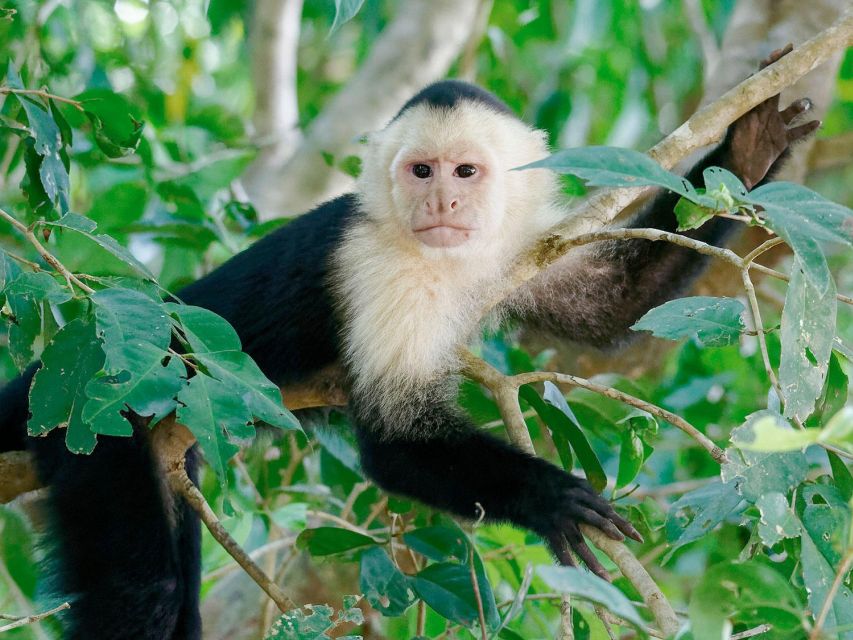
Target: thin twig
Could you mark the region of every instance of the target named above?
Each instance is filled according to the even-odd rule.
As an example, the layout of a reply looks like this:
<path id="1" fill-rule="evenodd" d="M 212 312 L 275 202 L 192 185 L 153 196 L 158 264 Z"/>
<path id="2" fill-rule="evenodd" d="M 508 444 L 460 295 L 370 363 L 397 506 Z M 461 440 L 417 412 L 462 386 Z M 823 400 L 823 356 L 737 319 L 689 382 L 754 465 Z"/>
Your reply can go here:
<path id="1" fill-rule="evenodd" d="M 306 515 L 312 517 L 334 523 L 340 527 L 373 539 L 378 543 L 384 542 L 384 539 L 377 537 L 373 532 L 352 523 L 340 517 L 330 513 L 318 510 L 310 510 L 306 510 Z"/>
<path id="2" fill-rule="evenodd" d="M 361 494 L 372 486 L 372 483 L 368 481 L 363 481 L 355 484 L 349 494 L 345 502 L 340 514 L 341 519 L 346 520 L 348 519 L 352 511 L 354 505 L 356 501 Z"/>
<path id="3" fill-rule="evenodd" d="M 849 550 L 846 554 L 830 587 L 820 611 L 816 619 L 815 625 L 810 634 L 809 640 L 818 640 L 821 636 L 823 627 L 833 602 L 843 580 L 853 564 L 853 550 Z"/>
<path id="4" fill-rule="evenodd" d="M 72 106 L 81 112 L 85 111 L 82 103 L 78 101 L 53 94 L 43 90 L 31 89 L 17 89 L 6 86 L 0 88 L 0 94 L 30 95 L 40 97 L 46 102 L 50 100 L 67 104 Z"/>
<path id="5" fill-rule="evenodd" d="M 555 372 L 533 372 L 512 376 L 511 379 L 516 386 L 526 384 L 549 381 L 567 385 L 580 387 L 640 409 L 667 421 L 687 434 L 699 443 L 718 463 L 722 464 L 727 461 L 725 451 L 683 418 L 667 410 L 623 392 L 591 381 L 577 376 Z"/>
<path id="6" fill-rule="evenodd" d="M 261 546 L 253 550 L 249 553 L 249 557 L 253 560 L 257 560 L 265 556 L 269 553 L 274 552 L 294 544 L 296 539 L 295 535 L 276 539 Z M 240 568 L 238 564 L 230 562 L 207 573 L 202 576 L 202 582 L 216 580 Z"/>
<path id="7" fill-rule="evenodd" d="M 736 633 L 730 636 L 730 640 L 742 640 L 766 633 L 772 630 L 772 625 L 765 623 L 757 627 Z"/>
<path id="8" fill-rule="evenodd" d="M 473 541 L 469 541 L 469 567 L 470 577 L 477 607 L 479 621 L 481 632 L 481 640 L 488 640 L 483 603 L 475 567 L 475 554 Z"/>
<path id="9" fill-rule="evenodd" d="M 771 364 L 759 306 L 754 286 L 751 280 L 747 264 L 741 270 L 741 278 L 746 292 L 753 324 L 753 326 L 756 330 L 758 343 L 766 373 L 779 399 L 780 403 L 784 403 L 784 398 L 779 381 Z"/>
<path id="10" fill-rule="evenodd" d="M 6 625 L 0 626 L 0 633 L 1 633 L 38 622 L 59 612 L 70 608 L 70 604 L 65 602 L 60 605 L 42 613 L 34 614 L 17 618 L 12 622 Z"/>
<path id="11" fill-rule="evenodd" d="M 51 267 L 63 276 L 73 294 L 73 288 L 72 283 L 88 294 L 92 294 L 96 291 L 90 287 L 79 279 L 69 270 L 41 244 L 31 229 L 19 221 L 0 207 L 0 217 L 6 220 L 16 229 L 25 236 L 28 240 Z"/>
<path id="12" fill-rule="evenodd" d="M 750 269 L 753 269 L 763 274 L 786 282 L 790 282 L 790 276 L 763 265 L 752 262 L 749 266 Z M 841 294 L 836 294 L 837 300 L 849 305 L 853 305 L 853 297 Z"/>
<path id="13" fill-rule="evenodd" d="M 201 493 L 186 473 L 184 468 L 169 470 L 168 475 L 171 487 L 176 494 L 182 496 L 187 502 L 198 514 L 214 538 L 234 559 L 243 569 L 274 602 L 282 613 L 298 606 L 270 579 L 228 532 L 221 523 Z"/>

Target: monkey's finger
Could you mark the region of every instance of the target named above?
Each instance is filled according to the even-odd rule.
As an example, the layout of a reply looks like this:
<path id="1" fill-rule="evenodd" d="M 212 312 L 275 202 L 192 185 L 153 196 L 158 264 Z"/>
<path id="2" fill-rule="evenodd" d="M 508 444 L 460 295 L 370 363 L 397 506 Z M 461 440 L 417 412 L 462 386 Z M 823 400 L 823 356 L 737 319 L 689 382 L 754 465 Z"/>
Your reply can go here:
<path id="1" fill-rule="evenodd" d="M 793 49 L 793 43 L 788 43 L 785 47 L 775 50 L 768 55 L 765 59 L 761 61 L 759 69 L 763 69 L 771 64 L 775 62 L 785 55 L 789 54 Z"/>
<path id="2" fill-rule="evenodd" d="M 802 98 L 791 103 L 787 108 L 780 112 L 780 115 L 783 121 L 787 125 L 795 118 L 805 112 L 813 108 L 813 102 L 808 98 Z"/>
<path id="3" fill-rule="evenodd" d="M 557 532 L 546 536 L 546 540 L 550 549 L 557 559 L 560 564 L 564 566 L 577 566 L 575 561 L 571 554 L 569 545 L 561 532 Z"/>
<path id="4" fill-rule="evenodd" d="M 821 126 L 822 122 L 818 120 L 814 120 L 799 126 L 791 128 L 787 130 L 787 139 L 789 143 L 792 143 L 800 140 L 811 134 Z"/>
<path id="5" fill-rule="evenodd" d="M 604 516 L 616 526 L 616 528 L 628 537 L 640 542 L 644 541 L 642 535 L 634 528 L 630 522 L 619 515 L 615 510 L 610 503 L 595 494 L 591 494 L 587 493 L 579 497 L 579 501 L 586 506 L 591 508 L 600 514 Z"/>
<path id="6" fill-rule="evenodd" d="M 566 534 L 572 549 L 582 560 L 587 567 L 594 573 L 603 579 L 609 582 L 611 581 L 609 574 L 586 543 L 581 533 L 575 527 Z"/>
<path id="7" fill-rule="evenodd" d="M 619 541 L 623 541 L 625 537 L 610 519 L 593 510 L 586 507 L 578 507 L 577 511 L 580 520 L 599 529 L 612 539 Z"/>

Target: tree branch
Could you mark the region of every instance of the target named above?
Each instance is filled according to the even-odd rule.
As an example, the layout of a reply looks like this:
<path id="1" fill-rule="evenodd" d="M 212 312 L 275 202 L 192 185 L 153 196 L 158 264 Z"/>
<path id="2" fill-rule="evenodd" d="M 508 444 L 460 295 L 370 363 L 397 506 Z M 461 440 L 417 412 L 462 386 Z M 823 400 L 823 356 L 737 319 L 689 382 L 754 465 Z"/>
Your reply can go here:
<path id="1" fill-rule="evenodd" d="M 4 615 L 0 616 L 0 619 L 9 620 L 14 620 L 7 624 L 0 626 L 0 633 L 1 633 L 38 622 L 57 613 L 70 608 L 69 602 L 65 602 L 60 605 L 42 613 L 34 614 L 16 618 Z"/>
<path id="2" fill-rule="evenodd" d="M 793 83 L 849 45 L 853 37 L 853 10 L 848 10 L 835 23 L 776 62 L 748 78 L 715 101 L 701 109 L 663 140 L 649 150 L 648 155 L 666 168 L 670 168 L 691 153 L 719 139 L 730 123 L 751 109 Z M 573 246 L 568 238 L 600 229 L 610 223 L 622 210 L 651 189 L 651 187 L 604 189 L 574 209 L 554 234 L 544 239 L 518 261 L 511 275 L 492 299 L 486 301 L 484 315 L 528 280 L 558 260 Z"/>
<path id="3" fill-rule="evenodd" d="M 297 57 L 302 14 L 303 0 L 258 0 L 254 10 L 250 40 L 252 56 L 253 85 L 255 89 L 255 111 L 254 116 L 255 136 L 261 146 L 260 163 L 264 165 L 278 165 L 289 156 L 301 139 L 297 98 Z"/>
<path id="4" fill-rule="evenodd" d="M 356 138 L 385 124 L 412 94 L 426 84 L 444 76 L 474 29 L 478 2 L 451 0 L 408 0 L 399 4 L 396 15 L 375 42 L 368 57 L 356 73 L 310 124 L 300 145 L 289 159 L 268 164 L 254 163 L 243 177 L 247 188 L 263 219 L 300 214 L 322 200 L 338 194 L 351 187 L 352 179 L 326 163 L 322 153 L 329 153 L 337 158 L 357 152 Z"/>

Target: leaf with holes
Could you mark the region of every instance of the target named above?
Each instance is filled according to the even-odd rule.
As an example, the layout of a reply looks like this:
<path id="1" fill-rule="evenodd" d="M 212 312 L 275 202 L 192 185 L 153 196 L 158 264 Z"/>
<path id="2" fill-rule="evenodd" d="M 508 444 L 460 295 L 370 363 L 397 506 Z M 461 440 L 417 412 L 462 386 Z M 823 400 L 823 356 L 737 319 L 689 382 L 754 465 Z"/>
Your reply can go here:
<path id="1" fill-rule="evenodd" d="M 853 210 L 834 202 L 803 186 L 785 182 L 771 182 L 752 190 L 749 201 L 763 208 L 767 226 L 785 240 L 798 256 L 805 277 L 821 298 L 826 294 L 831 286 L 831 277 L 820 242 L 842 243 L 853 247 Z"/>
<path id="2" fill-rule="evenodd" d="M 806 277 L 801 259 L 794 261 L 781 321 L 781 358 L 779 368 L 779 382 L 785 403 L 784 415 L 789 418 L 796 417 L 804 419 L 811 413 L 823 389 L 836 330 L 836 314 L 837 302 L 834 282 L 830 277 L 823 293 Z"/>
<path id="3" fill-rule="evenodd" d="M 104 354 L 96 335 L 94 323 L 75 318 L 59 330 L 41 356 L 42 366 L 36 374 L 31 388 L 29 405 L 31 416 L 27 424 L 29 435 L 42 436 L 57 427 L 64 427 L 66 431 L 65 438 L 68 449 L 75 453 L 90 453 L 96 445 L 95 435 L 82 417 L 82 409 L 86 399 L 85 386 L 103 366 Z"/>
<path id="4" fill-rule="evenodd" d="M 373 547 L 362 554 L 360 565 L 359 580 L 360 588 L 368 602 L 385 616 L 394 617 L 402 615 L 416 600 L 416 596 L 412 586 L 412 579 L 400 572 L 385 550 L 379 547 Z"/>

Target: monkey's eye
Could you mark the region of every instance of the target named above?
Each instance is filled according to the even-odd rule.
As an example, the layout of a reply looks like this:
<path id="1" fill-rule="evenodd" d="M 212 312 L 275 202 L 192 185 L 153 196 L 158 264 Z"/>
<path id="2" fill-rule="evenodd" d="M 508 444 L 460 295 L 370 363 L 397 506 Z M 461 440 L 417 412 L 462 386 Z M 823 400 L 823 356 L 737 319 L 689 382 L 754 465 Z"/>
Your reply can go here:
<path id="1" fill-rule="evenodd" d="M 414 176 L 420 179 L 424 179 L 428 178 L 432 176 L 432 170 L 430 166 L 425 164 L 414 164 L 412 167 L 412 172 Z"/>
<path id="2" fill-rule="evenodd" d="M 468 178 L 473 176 L 476 174 L 477 170 L 475 166 L 468 164 L 463 164 L 458 166 L 454 172 L 454 175 L 461 178 Z"/>

